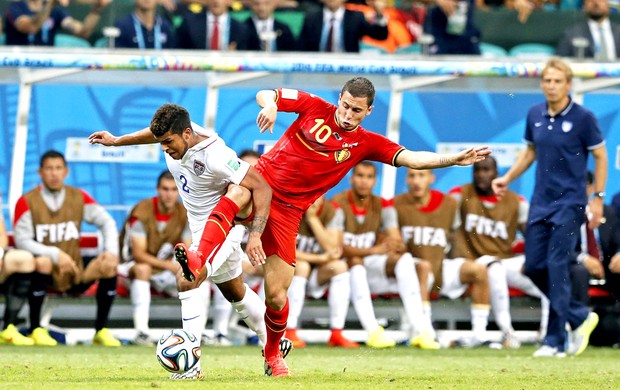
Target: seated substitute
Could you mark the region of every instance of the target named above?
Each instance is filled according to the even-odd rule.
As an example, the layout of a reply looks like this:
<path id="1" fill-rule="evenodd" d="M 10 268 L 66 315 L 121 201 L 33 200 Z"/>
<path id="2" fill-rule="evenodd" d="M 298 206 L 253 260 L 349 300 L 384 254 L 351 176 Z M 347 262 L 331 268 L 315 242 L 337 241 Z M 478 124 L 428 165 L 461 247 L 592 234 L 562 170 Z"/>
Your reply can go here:
<path id="1" fill-rule="evenodd" d="M 163 292 L 172 297 L 178 297 L 176 275 L 179 269 L 179 265 L 174 258 L 174 245 L 179 242 L 191 243 L 191 232 L 188 225 L 186 210 L 179 200 L 179 195 L 174 178 L 168 170 L 161 173 L 157 181 L 157 196 L 140 201 L 130 212 L 123 226 L 120 237 L 122 263 L 118 266 L 118 274 L 131 279 L 129 286 L 133 310 L 133 319 L 136 332 L 134 343 L 140 345 L 152 345 L 153 342 L 149 336 L 149 312 L 151 300 L 151 287 L 159 292 Z"/>
<path id="2" fill-rule="evenodd" d="M 370 334 L 367 344 L 372 347 L 386 347 L 395 345 L 393 341 L 383 334 L 383 328 L 379 326 L 375 317 L 370 294 L 398 293 L 401 297 L 407 318 L 413 329 L 410 345 L 426 349 L 438 349 L 439 345 L 435 340 L 435 333 L 429 318 L 425 316 L 420 284 L 414 260 L 409 253 L 405 253 L 406 249 L 399 232 L 396 212 L 391 201 L 386 200 L 372 194 L 372 190 L 376 183 L 376 167 L 372 162 L 364 161 L 357 164 L 353 169 L 351 179 L 351 189 L 335 196 L 334 200 L 343 209 L 345 222 L 343 255 L 347 259 L 351 277 L 351 296 L 355 310 L 363 326 Z M 426 267 L 422 272 L 426 278 L 430 268 Z"/>
<path id="3" fill-rule="evenodd" d="M 103 10 L 112 0 L 97 0 L 83 22 L 74 19 L 64 8 L 69 4 L 69 0 L 21 0 L 10 2 L 5 15 L 5 25 L 6 45 L 35 46 L 53 46 L 55 42 L 55 37 L 57 33 L 65 32 L 85 39 L 89 39 L 100 19 L 100 15 Z"/>
<path id="4" fill-rule="evenodd" d="M 457 202 L 450 197 L 431 188 L 435 178 L 431 170 L 420 170 L 408 169 L 406 181 L 409 191 L 395 197 L 394 206 L 397 211 L 400 229 L 408 251 L 416 260 L 430 263 L 432 271 L 432 290 L 447 298 L 454 299 L 461 297 L 469 288 L 472 301 L 470 311 L 473 337 L 458 340 L 457 345 L 468 347 L 480 346 L 488 342 L 486 331 L 490 309 L 489 275 L 483 265 L 468 261 L 463 258 L 450 259 L 445 257 L 452 232 L 460 225 Z"/>
<path id="5" fill-rule="evenodd" d="M 516 288 L 531 296 L 541 299 L 541 319 L 539 336 L 543 337 L 546 333 L 549 308 L 549 301 L 529 278 L 523 273 L 525 256 L 514 253 L 513 247 L 518 229 L 524 234 L 529 208 L 527 200 L 512 191 L 507 191 L 503 197 L 497 198 L 490 183 L 498 176 L 496 160 L 491 156 L 482 161 L 475 163 L 473 167 L 473 182 L 453 189 L 449 193 L 459 202 L 459 212 L 462 223 L 456 234 L 454 252 L 456 256 L 464 257 L 486 265 L 490 273 L 506 275 L 504 279 L 490 279 L 491 300 L 495 315 L 495 321 L 504 332 L 504 342 L 513 347 L 518 347 L 518 342 L 511 330 L 510 304 L 507 287 Z"/>
<path id="6" fill-rule="evenodd" d="M 327 345 L 331 347 L 358 348 L 360 345 L 346 338 L 342 334 L 350 301 L 350 279 L 347 264 L 341 260 L 344 223 L 344 215 L 338 205 L 331 202 L 326 202 L 324 196 L 320 196 L 306 211 L 300 225 L 297 240 L 295 273 L 288 294 L 290 305 L 286 334 L 287 338 L 292 341 L 295 348 L 301 348 L 307 345 L 296 333 L 299 317 L 303 309 L 306 293 L 315 299 L 321 298 L 329 288 L 328 303 L 330 315 L 331 335 Z"/>
<path id="7" fill-rule="evenodd" d="M 118 231 L 114 220 L 107 211 L 83 190 L 63 184 L 69 173 L 64 156 L 57 151 L 51 150 L 44 153 L 40 159 L 39 175 L 43 184 L 20 197 L 15 208 L 14 238 L 16 247 L 32 253 L 36 261 L 36 271 L 33 275 L 29 297 L 30 313 L 30 334 L 36 345 L 54 346 L 58 344 L 40 324 L 41 309 L 48 286 L 69 294 L 80 294 L 86 291 L 95 281 L 99 281 L 96 294 L 97 310 L 93 343 L 108 346 L 120 346 L 121 344 L 105 326 L 116 294 L 118 255 Z M 103 237 L 103 251 L 97 257 L 81 259 L 80 250 L 80 237 L 82 221 L 91 224 L 99 228 Z"/>
<path id="8" fill-rule="evenodd" d="M 0 332 L 0 344 L 10 344 L 20 346 L 26 346 L 35 345 L 32 339 L 21 334 L 15 326 L 19 312 L 27 300 L 32 274 L 35 268 L 35 264 L 33 255 L 26 251 L 8 248 L 9 242 L 6 227 L 2 213 L 0 213 L 0 283 L 5 299 L 5 307 L 2 330 Z M 3 199 L 0 196 L 0 205 Z"/>

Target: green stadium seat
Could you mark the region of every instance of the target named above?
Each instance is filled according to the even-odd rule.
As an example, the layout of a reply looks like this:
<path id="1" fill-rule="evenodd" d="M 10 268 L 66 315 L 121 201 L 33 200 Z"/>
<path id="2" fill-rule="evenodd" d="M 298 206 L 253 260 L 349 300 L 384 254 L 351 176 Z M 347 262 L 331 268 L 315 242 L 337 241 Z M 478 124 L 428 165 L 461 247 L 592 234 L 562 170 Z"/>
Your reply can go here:
<path id="1" fill-rule="evenodd" d="M 482 57 L 486 58 L 490 58 L 507 57 L 509 53 L 503 48 L 501 46 L 485 42 L 480 42 L 480 49 Z"/>
<path id="2" fill-rule="evenodd" d="M 93 46 L 93 47 L 98 48 L 108 48 L 109 46 L 109 42 L 108 38 L 104 36 L 96 40 Z"/>
<path id="3" fill-rule="evenodd" d="M 542 58 L 551 56 L 555 54 L 555 48 L 551 46 L 546 44 L 536 43 L 523 43 L 515 46 L 510 49 L 509 55 L 513 57 L 531 57 Z"/>
<path id="4" fill-rule="evenodd" d="M 54 44 L 54 46 L 59 47 L 91 47 L 90 42 L 82 38 L 76 36 L 65 34 L 56 34 Z"/>
<path id="5" fill-rule="evenodd" d="M 360 44 L 360 53 L 373 54 L 389 54 L 386 50 L 380 47 L 361 41 Z"/>
<path id="6" fill-rule="evenodd" d="M 422 52 L 422 48 L 420 44 L 418 43 L 412 43 L 412 44 L 405 46 L 396 48 L 395 54 L 421 54 Z"/>

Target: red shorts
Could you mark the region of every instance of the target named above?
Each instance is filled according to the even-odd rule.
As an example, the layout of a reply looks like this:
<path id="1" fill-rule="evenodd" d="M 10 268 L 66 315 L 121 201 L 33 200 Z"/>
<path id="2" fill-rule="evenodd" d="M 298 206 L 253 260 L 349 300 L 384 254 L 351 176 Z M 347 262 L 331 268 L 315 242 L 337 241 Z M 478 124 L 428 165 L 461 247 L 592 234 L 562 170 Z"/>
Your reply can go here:
<path id="1" fill-rule="evenodd" d="M 268 221 L 261 237 L 263 248 L 267 256 L 277 255 L 287 263 L 293 266 L 296 264 L 296 241 L 300 223 L 304 212 L 297 208 L 283 203 L 276 199 L 272 199 Z"/>

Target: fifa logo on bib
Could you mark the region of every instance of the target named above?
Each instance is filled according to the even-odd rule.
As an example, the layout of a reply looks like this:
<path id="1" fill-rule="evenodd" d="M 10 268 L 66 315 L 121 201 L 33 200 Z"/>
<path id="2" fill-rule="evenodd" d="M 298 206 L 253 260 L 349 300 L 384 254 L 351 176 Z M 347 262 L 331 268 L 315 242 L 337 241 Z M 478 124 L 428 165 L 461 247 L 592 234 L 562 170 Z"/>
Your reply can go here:
<path id="1" fill-rule="evenodd" d="M 199 176 L 203 174 L 206 168 L 204 163 L 200 161 L 196 160 L 195 159 L 193 168 L 196 175 Z"/>
<path id="2" fill-rule="evenodd" d="M 562 127 L 562 131 L 566 133 L 572 130 L 573 126 L 573 124 L 572 122 L 564 121 L 562 124 L 561 129 Z"/>

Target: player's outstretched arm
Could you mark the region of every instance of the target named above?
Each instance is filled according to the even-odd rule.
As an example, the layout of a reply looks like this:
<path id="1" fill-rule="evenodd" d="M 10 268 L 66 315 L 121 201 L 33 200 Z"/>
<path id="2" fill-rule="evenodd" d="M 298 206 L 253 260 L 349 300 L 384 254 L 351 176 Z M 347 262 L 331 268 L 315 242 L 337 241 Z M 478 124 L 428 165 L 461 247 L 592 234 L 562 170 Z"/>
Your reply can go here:
<path id="1" fill-rule="evenodd" d="M 480 147 L 474 147 L 467 149 L 455 154 L 441 154 L 430 152 L 405 150 L 399 154 L 396 160 L 396 164 L 414 169 L 430 169 L 447 167 L 455 165 L 464 166 L 473 164 L 476 162 L 484 160 L 487 155 L 491 154 L 491 150 L 488 149 L 488 146 L 482 146 Z"/>
<path id="2" fill-rule="evenodd" d="M 257 104 L 262 108 L 257 117 L 256 122 L 259 128 L 261 134 L 267 130 L 271 133 L 273 133 L 273 129 L 277 115 L 276 94 L 274 90 L 262 90 L 257 93 L 256 98 Z"/>
<path id="3" fill-rule="evenodd" d="M 100 144 L 106 146 L 123 146 L 158 143 L 157 141 L 148 127 L 128 134 L 120 136 L 115 136 L 107 131 L 100 131 L 92 133 L 89 137 L 89 142 L 92 144 Z"/>

